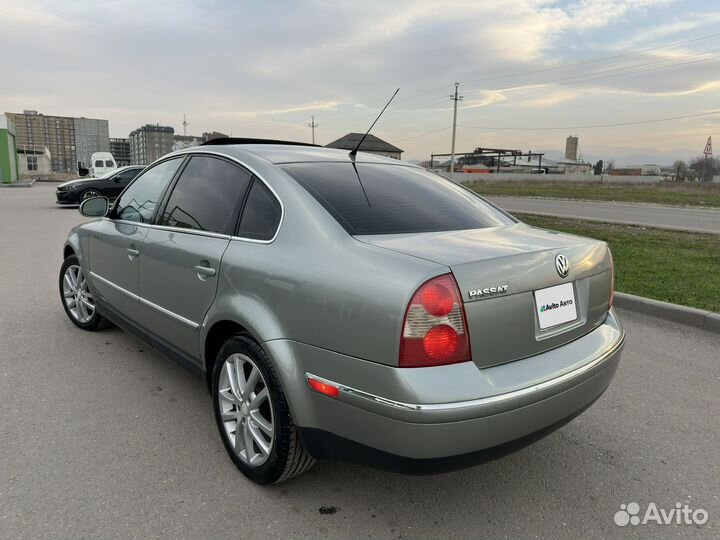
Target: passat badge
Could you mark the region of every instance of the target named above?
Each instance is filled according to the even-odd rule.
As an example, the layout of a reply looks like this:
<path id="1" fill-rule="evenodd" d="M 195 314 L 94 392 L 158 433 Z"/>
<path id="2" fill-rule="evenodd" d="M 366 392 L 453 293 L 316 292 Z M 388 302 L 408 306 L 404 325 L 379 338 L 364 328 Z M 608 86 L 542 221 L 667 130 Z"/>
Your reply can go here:
<path id="1" fill-rule="evenodd" d="M 498 286 L 484 288 L 480 289 L 472 289 L 468 291 L 469 298 L 472 299 L 488 296 L 492 296 L 506 293 L 508 289 L 508 285 L 496 285 Z"/>

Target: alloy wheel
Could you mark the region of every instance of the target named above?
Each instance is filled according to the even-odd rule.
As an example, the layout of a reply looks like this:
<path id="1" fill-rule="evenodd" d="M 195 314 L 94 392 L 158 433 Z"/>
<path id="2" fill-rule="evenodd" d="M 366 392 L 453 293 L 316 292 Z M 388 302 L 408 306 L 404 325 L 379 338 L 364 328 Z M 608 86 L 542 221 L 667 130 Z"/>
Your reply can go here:
<path id="1" fill-rule="evenodd" d="M 84 191 L 82 198 L 83 201 L 88 199 L 100 197 L 101 195 L 98 191 L 94 190 L 89 190 L 85 192 Z"/>
<path id="2" fill-rule="evenodd" d="M 95 312 L 95 305 L 93 297 L 82 269 L 79 265 L 69 265 L 65 271 L 63 279 L 63 297 L 69 312 L 79 322 L 84 324 L 91 320 Z"/>
<path id="3" fill-rule="evenodd" d="M 222 423 L 228 440 L 238 458 L 244 463 L 252 467 L 259 467 L 266 462 L 272 450 L 274 438 L 274 422 L 271 399 L 266 381 L 256 363 L 247 355 L 236 353 L 226 358 L 220 374 L 217 396 Z"/>

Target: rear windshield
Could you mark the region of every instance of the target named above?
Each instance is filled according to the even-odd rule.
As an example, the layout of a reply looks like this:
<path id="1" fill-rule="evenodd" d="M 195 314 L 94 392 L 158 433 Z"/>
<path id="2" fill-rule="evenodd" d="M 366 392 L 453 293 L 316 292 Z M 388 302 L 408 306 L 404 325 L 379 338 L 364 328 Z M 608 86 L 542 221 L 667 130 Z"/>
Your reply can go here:
<path id="1" fill-rule="evenodd" d="M 316 162 L 287 164 L 281 167 L 296 180 L 352 235 L 394 234 L 474 229 L 507 225 L 515 222 L 510 217 L 483 201 L 480 197 L 448 180 L 414 167 L 360 163 L 354 167 L 351 163 Z"/>

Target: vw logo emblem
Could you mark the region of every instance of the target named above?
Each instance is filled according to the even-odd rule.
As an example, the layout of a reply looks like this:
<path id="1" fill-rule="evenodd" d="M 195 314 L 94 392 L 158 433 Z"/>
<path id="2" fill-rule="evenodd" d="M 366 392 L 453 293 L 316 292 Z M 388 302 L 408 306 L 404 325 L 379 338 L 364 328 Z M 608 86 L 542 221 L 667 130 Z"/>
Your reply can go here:
<path id="1" fill-rule="evenodd" d="M 569 262 L 566 256 L 562 254 L 558 254 L 555 258 L 555 266 L 558 273 L 560 277 L 564 278 L 568 276 L 569 272 Z"/>

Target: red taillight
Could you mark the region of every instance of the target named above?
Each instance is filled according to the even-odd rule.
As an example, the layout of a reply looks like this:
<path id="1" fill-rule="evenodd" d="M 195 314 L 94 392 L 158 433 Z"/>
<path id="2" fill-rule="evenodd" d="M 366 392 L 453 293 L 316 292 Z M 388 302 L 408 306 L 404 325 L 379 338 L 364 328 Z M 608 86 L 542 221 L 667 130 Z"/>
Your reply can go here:
<path id="1" fill-rule="evenodd" d="M 609 307 L 612 307 L 614 302 L 614 278 L 615 274 L 614 267 L 614 260 L 610 249 L 608 246 L 608 252 L 610 260 L 610 275 L 611 279 L 610 284 Z"/>
<path id="2" fill-rule="evenodd" d="M 451 274 L 446 274 L 432 279 L 422 285 L 414 294 L 407 308 L 401 337 L 399 367 L 426 367 L 470 361 L 470 346 L 464 309 L 457 285 Z"/>
<path id="3" fill-rule="evenodd" d="M 427 312 L 434 316 L 439 317 L 447 315 L 451 312 L 454 304 L 454 299 L 452 293 L 443 284 L 437 283 L 432 283 L 422 289 L 421 300 L 422 305 Z"/>
<path id="4" fill-rule="evenodd" d="M 316 379 L 315 378 L 307 377 L 307 381 L 310 388 L 315 391 L 322 394 L 335 398 L 339 397 L 339 388 Z"/>

